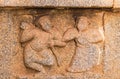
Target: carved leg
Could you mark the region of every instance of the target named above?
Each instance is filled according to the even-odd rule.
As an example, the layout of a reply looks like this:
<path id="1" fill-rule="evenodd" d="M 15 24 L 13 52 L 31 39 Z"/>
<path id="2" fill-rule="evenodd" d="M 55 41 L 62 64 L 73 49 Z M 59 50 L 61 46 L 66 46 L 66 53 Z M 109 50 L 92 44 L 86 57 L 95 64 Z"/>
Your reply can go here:
<path id="1" fill-rule="evenodd" d="M 86 71 L 90 69 L 94 66 L 97 65 L 99 57 L 99 52 L 101 52 L 97 49 L 100 49 L 95 45 L 91 45 L 87 47 L 77 47 L 76 49 L 76 53 L 74 57 L 73 56 L 73 60 L 69 68 L 68 69 L 69 72 L 81 72 Z"/>
<path id="2" fill-rule="evenodd" d="M 51 50 L 49 49 L 45 49 L 42 51 L 38 53 L 41 55 L 42 55 L 42 59 L 38 60 L 38 63 L 45 65 L 50 66 L 54 65 L 55 61 L 54 55 L 53 54 Z"/>
<path id="3" fill-rule="evenodd" d="M 77 47 L 76 50 L 75 54 L 71 63 L 70 67 L 68 69 L 69 72 L 80 72 L 88 70 L 86 69 L 90 67 L 87 66 L 89 66 L 88 63 L 87 53 L 88 53 L 86 48 L 84 46 L 83 48 Z"/>
<path id="4" fill-rule="evenodd" d="M 37 63 L 30 63 L 26 65 L 26 66 L 30 68 L 41 72 L 41 73 L 45 73 L 45 71 L 42 65 L 41 65 Z"/>
<path id="5" fill-rule="evenodd" d="M 37 61 L 42 59 L 42 58 L 38 56 L 36 51 L 31 48 L 30 45 L 27 45 L 24 52 L 24 61 L 25 59 L 24 63 L 25 61 L 25 66 L 32 69 L 39 71 L 43 73 L 45 73 L 45 71 L 42 65 L 43 64 L 37 63 Z"/>

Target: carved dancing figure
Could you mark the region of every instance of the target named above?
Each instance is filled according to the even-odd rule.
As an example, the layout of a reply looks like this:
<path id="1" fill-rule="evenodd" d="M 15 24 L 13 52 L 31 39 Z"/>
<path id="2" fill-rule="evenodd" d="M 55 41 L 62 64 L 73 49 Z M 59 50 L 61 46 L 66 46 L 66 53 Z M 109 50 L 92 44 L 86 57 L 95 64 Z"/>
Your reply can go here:
<path id="1" fill-rule="evenodd" d="M 24 59 L 26 67 L 28 67 L 41 72 L 44 73 L 45 73 L 45 70 L 43 66 L 53 66 L 55 62 L 55 58 L 51 49 L 52 48 L 55 46 L 65 46 L 66 43 L 65 42 L 61 42 L 60 40 L 50 33 L 53 27 L 50 20 L 49 16 L 43 16 L 39 18 L 38 23 L 38 27 L 36 27 L 31 23 L 22 22 L 20 28 L 21 26 L 21 28 L 23 31 L 21 35 L 21 40 L 20 40 L 23 45 L 25 42 L 24 49 Z M 58 34 L 59 36 L 59 33 Z"/>
<path id="2" fill-rule="evenodd" d="M 88 18 L 83 16 L 79 18 L 77 23 L 77 27 L 75 28 L 68 29 L 65 33 L 63 37 L 63 41 L 67 42 L 71 40 L 75 40 L 76 46 L 75 54 L 74 55 L 72 60 L 70 64 L 70 66 L 67 70 L 70 72 L 80 72 L 88 70 L 94 66 L 95 65 L 99 64 L 100 60 L 100 53 L 101 55 L 100 46 L 99 48 L 97 44 L 103 42 L 104 40 L 104 36 L 103 31 L 101 27 L 98 28 L 90 27 L 90 23 Z"/>

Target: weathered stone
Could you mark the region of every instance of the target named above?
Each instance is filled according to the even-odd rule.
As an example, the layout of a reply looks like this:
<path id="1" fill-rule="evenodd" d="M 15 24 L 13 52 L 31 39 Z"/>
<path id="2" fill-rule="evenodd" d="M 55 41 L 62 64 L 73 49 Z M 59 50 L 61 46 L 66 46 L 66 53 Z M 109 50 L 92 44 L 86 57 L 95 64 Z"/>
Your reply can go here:
<path id="1" fill-rule="evenodd" d="M 120 41 L 119 43 L 120 39 L 120 14 L 118 13 L 113 13 L 109 12 L 111 13 L 106 13 L 105 16 L 104 20 L 105 22 L 104 21 L 105 26 L 104 24 L 105 30 L 105 52 L 104 65 L 105 65 L 104 67 L 105 79 L 119 79 L 120 77 L 120 70 L 119 72 L 120 68 L 120 56 L 119 58 L 120 54 L 120 48 L 119 50 L 120 46 Z"/>
<path id="2" fill-rule="evenodd" d="M 1 0 L 0 6 L 3 7 L 8 7 L 6 6 L 15 7 L 24 7 L 22 6 L 29 7 L 79 7 L 80 9 L 80 7 L 84 8 L 82 7 L 86 8 L 90 8 L 94 7 L 99 8 L 99 7 L 103 7 L 107 8 L 105 7 L 110 8 L 114 6 L 112 6 L 113 4 L 113 0 L 98 0 L 100 1 L 96 0 Z"/>
<path id="3" fill-rule="evenodd" d="M 77 13 L 77 18 L 83 16 L 88 18 L 90 22 L 89 29 L 96 29 L 99 32 L 95 32 L 95 34 L 100 32 L 99 31 L 99 27 L 103 28 L 102 24 L 103 12 L 99 12 L 95 11 L 94 12 L 89 10 L 86 11 L 82 10 L 80 11 L 78 10 L 72 13 L 70 10 L 62 10 L 64 11 L 58 10 L 33 10 L 29 9 L 31 10 L 16 10 L 18 11 L 10 10 L 13 11 L 9 17 L 13 17 L 11 21 L 12 21 L 12 25 L 15 29 L 16 26 L 16 30 L 15 30 L 17 33 L 15 37 L 16 37 L 17 45 L 14 47 L 17 47 L 18 51 L 15 51 L 14 56 L 10 62 L 12 63 L 10 68 L 9 68 L 12 74 L 10 76 L 22 79 L 22 78 L 33 79 L 37 78 L 42 79 L 68 79 L 72 79 L 89 78 L 93 79 L 95 78 L 97 79 L 100 75 L 97 73 L 103 73 L 100 71 L 103 71 L 102 67 L 102 63 L 101 59 L 102 53 L 101 54 L 97 51 L 99 51 L 103 52 L 103 43 L 100 43 L 103 41 L 97 42 L 96 44 L 96 39 L 94 40 L 94 39 L 91 35 L 89 41 L 90 43 L 92 39 L 94 42 L 95 40 L 95 47 L 87 44 L 86 46 L 87 48 L 81 53 L 80 53 L 83 58 L 84 59 L 88 58 L 88 59 L 83 61 L 83 64 L 85 64 L 85 68 L 83 65 L 79 64 L 83 69 L 84 70 L 80 69 L 80 73 L 79 71 L 78 74 L 72 73 L 70 75 L 70 72 L 66 71 L 70 65 L 71 61 L 73 61 L 72 58 L 74 57 L 76 45 L 74 40 L 67 42 L 66 46 L 62 47 L 60 46 L 59 48 L 58 44 L 62 44 L 60 43 L 55 41 L 55 43 L 51 42 L 53 41 L 48 40 L 48 44 L 48 46 L 52 46 L 53 46 L 52 53 L 57 53 L 56 55 L 54 54 L 52 55 L 54 56 L 56 61 L 52 61 L 56 64 L 51 64 L 51 55 L 47 54 L 49 51 L 46 52 L 46 51 L 42 53 L 41 50 L 43 50 L 45 48 L 46 50 L 46 48 L 50 50 L 52 49 L 47 48 L 47 46 L 44 47 L 45 44 L 47 44 L 47 42 L 45 42 L 45 40 L 49 35 L 53 36 L 52 40 L 56 40 L 63 41 L 61 36 L 63 36 L 68 29 L 73 28 L 74 28 L 76 20 L 73 18 Z M 45 71 L 44 74 L 39 72 L 41 72 L 41 69 L 37 69 L 37 71 L 35 71 L 38 66 L 35 65 L 36 62 L 38 63 L 38 60 L 42 58 L 41 57 L 47 58 L 47 61 L 45 62 L 42 61 L 40 62 L 39 63 Z M 33 35 L 35 37 L 28 42 L 24 40 L 26 38 Z M 34 57 L 34 56 L 36 52 L 39 52 L 39 56 L 37 61 L 34 61 L 37 57 Z M 89 31 L 86 31 L 85 35 L 84 34 L 82 35 L 87 37 L 84 38 L 88 39 L 90 33 L 86 33 Z M 28 33 L 26 32 L 22 33 L 23 29 L 26 29 L 30 32 Z M 81 60 L 80 61 L 78 56 L 77 60 L 79 60 L 76 62 L 82 63 Z M 88 76 L 87 74 L 88 70 L 92 72 Z M 95 72 L 97 72 L 94 74 L 98 74 L 97 76 L 93 75 L 94 76 L 90 76 Z M 31 46 L 31 48 L 27 48 L 26 45 L 26 44 Z M 35 39 L 38 39 L 43 44 L 41 44 Z M 25 56 L 30 56 L 27 60 L 25 57 Z M 52 30 L 48 32 L 45 30 L 52 29 Z M 31 29 L 32 27 L 31 31 L 28 30 L 30 26 Z M 36 44 L 32 41 L 36 41 L 37 42 Z M 31 65 L 30 62 L 31 62 L 35 63 Z M 24 54 L 27 52 L 25 51 L 26 49 L 28 54 Z M 83 70 L 85 73 L 83 77 Z M 56 44 L 57 46 L 54 47 L 54 44 Z M 42 49 L 41 48 L 39 45 L 42 45 Z M 42 36 L 42 32 L 46 34 L 44 34 Z M 24 34 L 27 35 L 29 36 L 24 36 Z M 26 64 L 26 61 L 30 61 L 28 62 Z M 50 65 L 46 65 L 49 63 L 50 63 Z M 57 33 L 56 31 L 55 29 L 57 29 Z M 97 40 L 99 40 L 99 38 L 97 38 Z M 98 20 L 96 19 L 101 18 Z M 80 38 L 79 41 L 81 42 Z M 84 39 L 81 40 L 85 41 Z M 91 51 L 96 50 L 93 52 Z M 51 26 L 50 27 L 50 28 L 47 27 Z M 104 33 L 103 30 L 102 33 Z M 93 36 L 95 35 L 93 34 L 92 34 Z M 96 35 L 99 36 L 99 34 Z M 15 40 L 14 38 L 13 42 Z M 90 14 L 87 13 L 89 12 Z M 46 19 L 49 18 L 51 19 Z M 37 46 L 37 51 L 36 49 Z M 29 66 L 27 65 L 30 64 Z M 15 78 L 10 78 L 13 79 Z M 97 44 L 97 48 L 96 46 Z M 32 51 L 31 49 L 32 47 Z"/>
<path id="4" fill-rule="evenodd" d="M 95 17 L 90 19 L 89 17 L 81 16 L 80 15 L 78 21 L 77 19 L 78 24 L 76 24 L 76 29 L 77 27 L 76 31 L 75 28 L 68 29 L 65 33 L 63 37 L 64 41 L 66 41 L 75 40 L 76 44 L 76 47 L 74 56 L 70 65 L 70 69 L 69 67 L 68 71 L 73 72 L 81 72 L 85 71 L 90 70 L 93 66 L 98 65 L 101 63 L 100 61 L 102 52 L 98 44 L 98 43 L 102 43 L 104 40 L 104 35 L 102 23 L 102 19 L 103 13 L 99 14 L 97 16 L 97 14 L 92 17 Z M 97 23 L 96 21 L 95 23 L 95 18 L 97 17 L 101 18 L 99 19 L 100 25 L 94 25 L 92 24 Z M 94 23 L 92 21 L 93 19 Z"/>
<path id="5" fill-rule="evenodd" d="M 19 11 L 19 9 L 4 9 L 6 10 L 1 9 L 0 12 L 0 79 L 119 79 L 120 77 L 120 66 L 119 68 L 120 62 L 119 54 L 120 48 L 119 50 L 120 45 L 119 41 L 120 37 L 120 15 L 118 11 L 118 13 L 114 13 L 105 11 L 104 12 L 99 9 L 101 11 L 90 9 L 83 10 L 79 9 L 61 10 L 52 9 L 48 10 L 49 9 L 42 10 L 44 9 L 21 9 L 21 7 Z M 73 4 L 67 0 L 70 4 L 66 4 L 60 2 L 61 6 L 65 4 L 66 6 L 73 5 Z M 14 4 L 14 2 L 9 3 L 9 0 L 6 4 L 6 5 L 10 4 Z M 32 1 L 29 5 L 30 6 L 32 5 Z M 39 64 L 39 66 L 35 66 L 37 65 L 35 63 Z M 69 70 L 70 66 L 72 68 Z M 48 4 L 46 1 L 45 7 L 47 3 Z M 31 47 L 27 47 L 27 45 L 29 46 Z M 27 29 L 27 32 L 23 32 L 26 31 Z M 23 4 L 26 5 L 26 3 Z M 19 7 L 19 2 L 18 5 Z M 41 60 L 40 62 L 38 61 Z M 41 69 L 39 68 L 42 67 Z M 43 68 L 43 73 L 42 71 Z"/>
<path id="6" fill-rule="evenodd" d="M 120 0 L 114 0 L 113 6 L 114 4 L 113 8 L 120 8 Z"/>
<path id="7" fill-rule="evenodd" d="M 11 65 L 10 69 L 12 73 L 12 77 L 13 76 L 19 79 L 20 78 L 22 78 L 27 77 L 28 79 L 32 77 L 37 73 L 39 73 L 33 69 L 36 67 L 32 68 L 25 65 L 27 64 L 23 61 L 25 60 L 24 58 L 25 54 L 23 50 L 24 50 L 24 45 L 22 45 L 23 39 L 22 41 L 20 40 L 21 38 L 22 33 L 21 33 L 24 28 L 24 26 L 29 26 L 27 27 L 31 26 L 32 27 L 31 23 L 30 25 L 28 24 L 33 22 L 33 20 L 41 23 L 41 21 L 39 20 L 37 21 L 35 17 L 39 17 L 44 14 L 40 12 L 36 13 L 38 11 L 34 10 L 33 11 L 29 10 L 26 11 L 24 10 L 18 11 L 20 10 L 15 11 L 13 10 L 12 14 L 11 12 L 11 17 L 13 17 L 11 21 L 15 23 L 12 24 L 13 28 L 14 26 L 18 28 L 14 31 L 18 32 L 20 32 L 15 35 L 20 35 L 19 37 L 15 36 L 19 39 L 16 40 L 18 44 L 19 45 L 17 45 L 19 50 L 15 52 L 14 58 L 13 56 L 12 58 L 12 62 L 11 60 L 12 65 Z M 55 51 L 55 52 L 60 54 L 57 56 L 59 65 L 60 66 L 56 66 L 56 61 L 53 63 L 55 63 L 53 67 L 51 64 L 51 67 L 50 67 L 45 64 L 47 66 L 44 66 L 45 70 L 48 75 L 52 73 L 53 74 L 61 73 L 65 72 L 66 67 L 68 66 L 71 60 L 72 56 L 74 52 L 74 46 L 75 48 L 74 41 L 73 41 L 69 43 L 63 48 L 61 47 L 56 47 L 52 50 Z M 74 26 L 74 21 L 70 13 L 70 11 L 66 11 L 62 12 L 60 11 L 56 11 L 52 10 L 54 11 L 49 10 L 49 16 L 52 16 L 52 20 L 51 18 L 52 24 L 53 24 L 55 28 L 57 28 L 59 33 L 61 34 L 59 35 L 63 35 L 64 32 L 69 28 Z M 61 38 L 57 36 L 55 31 L 54 30 L 50 32 L 55 35 L 55 39 Z M 41 54 L 43 55 L 47 57 L 48 57 L 48 56 L 45 51 L 45 53 Z M 36 31 L 39 26 L 37 28 L 36 23 L 36 22 L 32 23 L 36 26 L 35 30 L 36 28 Z M 31 51 L 33 54 L 32 50 L 28 50 L 28 54 L 29 56 Z M 44 63 L 49 63 L 50 60 L 52 60 L 48 58 L 48 59 L 49 60 Z M 40 34 L 35 31 L 31 34 L 37 33 L 38 35 Z M 42 22 L 45 27 L 46 25 L 46 23 L 43 23 L 43 20 Z M 46 39 L 47 36 L 43 34 L 43 35 Z M 61 44 L 59 42 L 55 42 L 57 45 L 57 43 Z M 43 11 L 41 10 L 43 13 L 44 11 L 43 9 Z M 52 76 L 49 78 L 53 78 Z M 33 16 L 34 18 L 30 17 Z M 35 13 L 34 14 L 34 15 L 31 14 Z M 23 37 L 26 38 L 26 37 L 27 36 Z M 51 43 L 50 46 L 52 46 Z M 40 29 L 39 27 L 39 29 L 38 32 Z M 48 32 L 43 32 L 46 33 Z M 35 36 L 38 37 L 40 36 Z M 45 41 L 44 39 L 43 42 Z M 54 13 L 54 17 L 53 15 Z M 26 32 L 25 34 L 27 34 Z M 50 43 L 49 41 L 48 43 Z M 32 47 L 34 47 L 33 45 Z M 38 51 L 40 51 L 39 49 Z M 68 53 L 69 51 L 69 55 Z M 30 61 L 32 61 L 31 59 Z M 41 74 L 40 72 L 39 74 Z M 20 29 L 21 28 L 23 29 Z M 44 46 L 43 47 L 44 49 Z M 72 50 L 69 50 L 70 49 Z M 29 61 L 29 58 L 28 59 Z"/>
<path id="8" fill-rule="evenodd" d="M 7 11 L 1 10 L 0 13 L 0 79 L 10 79 L 12 74 L 12 70 L 11 67 L 13 63 L 12 60 L 13 62 L 13 58 L 20 50 L 19 51 L 20 46 L 19 41 L 18 43 L 19 39 L 19 27 L 15 26 L 14 25 L 15 22 L 13 22 L 12 13 L 11 14 L 9 10 Z M 14 66 L 13 67 L 14 69 Z"/>

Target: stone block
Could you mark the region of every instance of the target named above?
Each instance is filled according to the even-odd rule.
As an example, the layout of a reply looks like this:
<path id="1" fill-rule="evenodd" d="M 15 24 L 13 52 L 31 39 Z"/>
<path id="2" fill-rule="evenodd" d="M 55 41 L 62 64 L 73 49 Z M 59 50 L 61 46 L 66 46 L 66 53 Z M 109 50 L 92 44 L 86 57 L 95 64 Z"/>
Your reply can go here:
<path id="1" fill-rule="evenodd" d="M 45 7 L 43 8 L 48 7 L 54 7 L 52 8 L 56 7 L 54 8 L 61 7 L 67 7 L 67 8 L 71 7 L 75 8 L 73 7 L 84 8 L 104 8 L 102 7 L 106 8 L 110 8 L 113 7 L 113 0 L 1 0 L 1 2 L 0 6 L 3 7 L 9 7 L 7 6 L 14 7 Z"/>
<path id="2" fill-rule="evenodd" d="M 109 78 L 114 79 L 119 79 L 120 77 L 120 70 L 119 72 L 120 68 L 120 64 L 119 61 L 120 63 L 120 59 L 119 55 L 120 57 L 120 51 L 119 53 L 120 49 L 119 50 L 120 46 L 120 41 L 119 43 L 120 39 L 120 14 L 118 13 L 113 13 L 109 12 L 111 13 L 106 13 L 105 15 L 104 22 L 105 26 L 104 24 L 105 30 L 105 56 L 104 65 L 105 65 L 104 67 L 105 79 L 111 79 Z"/>
<path id="3" fill-rule="evenodd" d="M 114 4 L 113 8 L 115 9 L 118 8 L 116 9 L 120 8 L 120 0 L 114 0 L 113 6 Z"/>

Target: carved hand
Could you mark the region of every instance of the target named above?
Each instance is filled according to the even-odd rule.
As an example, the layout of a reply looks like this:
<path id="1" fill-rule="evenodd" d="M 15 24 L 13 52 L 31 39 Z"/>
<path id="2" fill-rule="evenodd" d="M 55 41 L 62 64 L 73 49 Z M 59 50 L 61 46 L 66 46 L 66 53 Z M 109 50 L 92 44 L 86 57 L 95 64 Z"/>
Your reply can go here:
<path id="1" fill-rule="evenodd" d="M 51 47 L 51 48 L 55 46 L 61 47 L 66 46 L 66 43 L 59 40 L 53 40 L 48 43 L 49 47 Z"/>
<path id="2" fill-rule="evenodd" d="M 70 28 L 72 29 L 68 29 L 68 31 L 66 31 L 62 39 L 62 41 L 69 42 L 67 41 L 73 40 L 78 37 L 79 34 L 76 28 Z"/>
<path id="3" fill-rule="evenodd" d="M 66 46 L 66 43 L 59 40 L 54 40 L 54 46 L 58 46 L 61 47 Z"/>
<path id="4" fill-rule="evenodd" d="M 22 22 L 20 28 L 24 30 L 26 27 L 25 25 L 27 24 L 24 22 Z"/>

